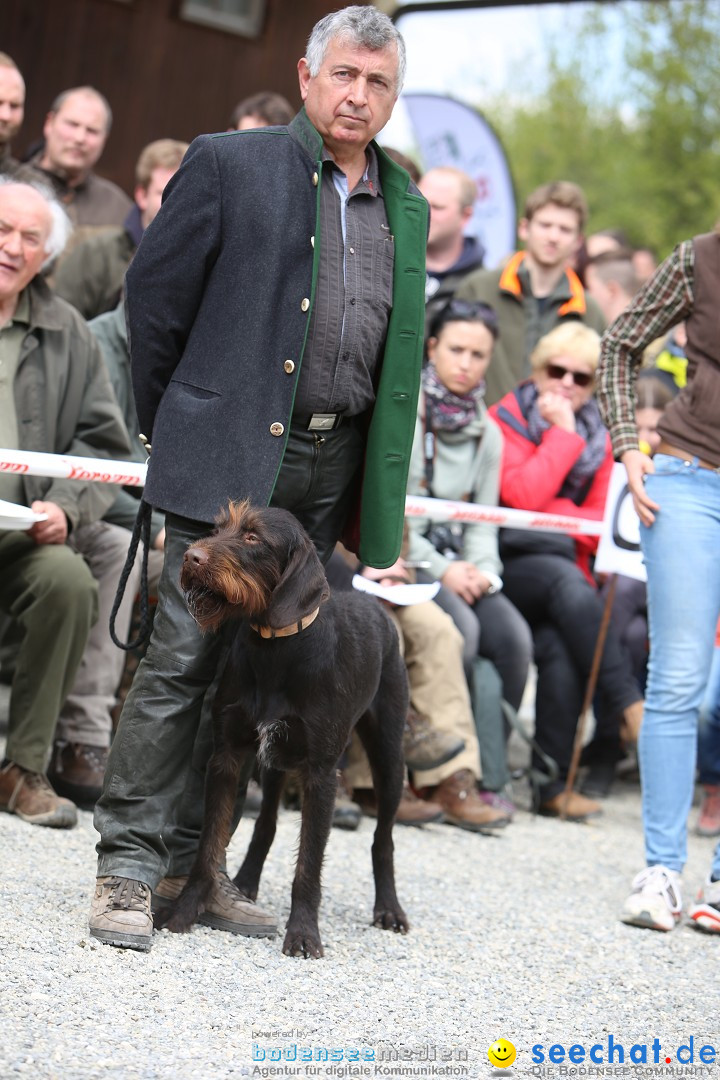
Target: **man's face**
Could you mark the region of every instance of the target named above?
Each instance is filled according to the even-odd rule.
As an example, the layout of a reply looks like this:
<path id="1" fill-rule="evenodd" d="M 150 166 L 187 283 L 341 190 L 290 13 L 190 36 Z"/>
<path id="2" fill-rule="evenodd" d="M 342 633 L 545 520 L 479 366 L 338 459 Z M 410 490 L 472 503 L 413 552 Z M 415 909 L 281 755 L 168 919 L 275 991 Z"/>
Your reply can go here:
<path id="1" fill-rule="evenodd" d="M 582 241 L 577 211 L 550 203 L 536 211 L 530 220 L 522 219 L 519 228 L 519 236 L 524 242 L 528 255 L 539 266 L 546 269 L 565 267 L 571 262 Z"/>
<path id="2" fill-rule="evenodd" d="M 25 87 L 23 79 L 18 71 L 12 68 L 0 66 L 0 146 L 10 142 L 21 128 L 24 115 Z"/>
<path id="3" fill-rule="evenodd" d="M 135 200 L 141 211 L 141 217 L 143 228 L 147 228 L 157 214 L 161 206 L 162 196 L 165 187 L 177 169 L 158 167 L 152 170 L 150 181 L 147 188 L 137 186 L 135 190 Z"/>
<path id="4" fill-rule="evenodd" d="M 48 115 L 44 128 L 46 146 L 43 160 L 52 171 L 57 171 L 70 177 L 80 176 L 90 171 L 101 155 L 107 136 L 107 115 L 103 103 L 92 94 L 79 92 L 69 96 L 57 112 Z"/>
<path id="5" fill-rule="evenodd" d="M 38 192 L 24 186 L 10 184 L 0 187 L 0 302 L 16 297 L 39 271 L 47 256 L 47 243 L 52 223 L 50 210 L 46 201 Z"/>
<path id="6" fill-rule="evenodd" d="M 355 150 L 363 150 L 388 121 L 397 98 L 396 90 L 398 63 L 397 50 L 394 44 L 382 50 L 372 50 L 343 44 L 341 39 L 333 39 L 328 46 L 325 57 L 317 75 L 311 76 L 305 58 L 299 61 L 298 68 L 301 94 L 310 121 L 320 134 L 326 146 L 335 157 L 342 157 Z"/>
<path id="7" fill-rule="evenodd" d="M 421 179 L 418 186 L 430 205 L 430 223 L 428 247 L 440 247 L 461 237 L 465 226 L 472 212 L 471 208 L 462 208 L 460 186 L 457 178 L 437 170 L 429 170 Z"/>

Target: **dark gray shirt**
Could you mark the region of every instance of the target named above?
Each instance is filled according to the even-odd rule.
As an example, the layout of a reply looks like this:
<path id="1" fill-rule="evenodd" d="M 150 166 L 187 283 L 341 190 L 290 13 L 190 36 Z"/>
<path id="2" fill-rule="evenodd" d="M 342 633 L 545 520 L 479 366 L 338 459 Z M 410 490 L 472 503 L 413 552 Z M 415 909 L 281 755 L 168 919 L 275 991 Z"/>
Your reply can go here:
<path id="1" fill-rule="evenodd" d="M 389 229 L 380 185 L 377 158 L 373 148 L 369 147 L 367 173 L 345 199 L 347 184 L 345 176 L 324 150 L 320 197 L 320 256 L 315 296 L 294 406 L 294 414 L 303 418 L 314 412 L 357 414 L 364 412 L 375 400 L 374 378 L 384 345 L 392 302 L 392 280 L 394 260 L 394 241 Z"/>

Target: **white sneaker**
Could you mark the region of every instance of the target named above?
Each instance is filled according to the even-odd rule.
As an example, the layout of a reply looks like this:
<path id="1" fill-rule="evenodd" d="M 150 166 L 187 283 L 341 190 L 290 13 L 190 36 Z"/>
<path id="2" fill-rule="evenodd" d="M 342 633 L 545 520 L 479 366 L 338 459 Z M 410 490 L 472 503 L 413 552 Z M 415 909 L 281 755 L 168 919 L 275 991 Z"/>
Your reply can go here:
<path id="1" fill-rule="evenodd" d="M 711 933 L 720 933 L 720 881 L 708 880 L 699 891 L 696 903 L 690 907 L 688 914 L 698 928 Z"/>
<path id="2" fill-rule="evenodd" d="M 671 931 L 680 920 L 682 912 L 681 881 L 679 873 L 657 864 L 640 872 L 633 881 L 633 891 L 625 901 L 621 918 L 624 923 L 662 931 Z"/>

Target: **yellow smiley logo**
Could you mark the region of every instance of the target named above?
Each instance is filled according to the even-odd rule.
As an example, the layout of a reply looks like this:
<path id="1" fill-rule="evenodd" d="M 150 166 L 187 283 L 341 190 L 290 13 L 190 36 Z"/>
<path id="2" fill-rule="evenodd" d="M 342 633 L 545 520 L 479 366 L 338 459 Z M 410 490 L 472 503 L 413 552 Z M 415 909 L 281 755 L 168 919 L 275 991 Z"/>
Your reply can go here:
<path id="1" fill-rule="evenodd" d="M 506 1068 L 514 1063 L 516 1056 L 516 1050 L 513 1044 L 505 1039 L 502 1038 L 495 1041 L 488 1049 L 488 1057 L 491 1064 L 499 1068 Z"/>

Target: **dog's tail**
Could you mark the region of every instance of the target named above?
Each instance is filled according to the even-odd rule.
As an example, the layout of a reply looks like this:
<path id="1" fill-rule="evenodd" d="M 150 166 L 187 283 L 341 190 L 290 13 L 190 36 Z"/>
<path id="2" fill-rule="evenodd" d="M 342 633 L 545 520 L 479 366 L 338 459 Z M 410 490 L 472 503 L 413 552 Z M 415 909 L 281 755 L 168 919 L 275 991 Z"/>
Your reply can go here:
<path id="1" fill-rule="evenodd" d="M 148 564 L 152 506 L 141 498 L 127 556 L 120 578 L 109 621 L 109 628 L 112 641 L 118 648 L 127 651 L 142 647 L 150 636 L 150 617 L 148 575 Z M 135 641 L 124 643 L 118 639 L 115 629 L 116 617 L 124 596 L 128 578 L 135 563 L 138 545 L 142 538 L 143 548 L 141 567 L 140 594 L 140 623 L 138 635 Z"/>

